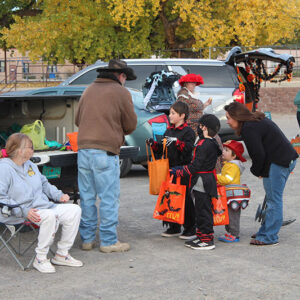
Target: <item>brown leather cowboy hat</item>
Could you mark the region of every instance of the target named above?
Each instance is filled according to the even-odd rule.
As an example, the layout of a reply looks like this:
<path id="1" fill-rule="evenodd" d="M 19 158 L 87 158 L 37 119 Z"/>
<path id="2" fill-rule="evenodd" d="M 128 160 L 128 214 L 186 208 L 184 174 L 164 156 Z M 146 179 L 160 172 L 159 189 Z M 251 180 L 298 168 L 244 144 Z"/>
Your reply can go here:
<path id="1" fill-rule="evenodd" d="M 126 62 L 118 59 L 111 59 L 109 62 L 107 67 L 98 68 L 97 71 L 98 72 L 115 72 L 122 73 L 126 74 L 127 78 L 127 80 L 134 80 L 137 78 L 132 68 L 128 67 Z"/>

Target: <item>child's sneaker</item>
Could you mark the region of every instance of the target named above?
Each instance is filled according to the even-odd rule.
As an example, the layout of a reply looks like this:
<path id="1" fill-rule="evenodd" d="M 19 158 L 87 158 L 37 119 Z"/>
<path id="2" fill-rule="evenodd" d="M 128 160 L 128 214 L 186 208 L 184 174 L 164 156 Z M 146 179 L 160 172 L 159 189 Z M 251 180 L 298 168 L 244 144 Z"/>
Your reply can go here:
<path id="1" fill-rule="evenodd" d="M 225 233 L 224 235 L 218 238 L 218 240 L 223 242 L 228 243 L 239 242 L 239 240 L 240 242 L 239 237 L 235 237 L 235 236 Z"/>
<path id="2" fill-rule="evenodd" d="M 165 232 L 161 233 L 161 236 L 166 237 L 172 237 L 179 236 L 181 234 L 181 230 L 177 230 L 171 227 L 169 227 Z"/>
<path id="3" fill-rule="evenodd" d="M 179 238 L 185 240 L 190 240 L 195 238 L 196 236 L 196 234 L 195 229 L 187 229 L 187 230 L 185 229 L 181 235 L 180 234 Z"/>
<path id="4" fill-rule="evenodd" d="M 196 238 L 189 241 L 185 242 L 185 246 L 186 246 L 195 250 L 213 250 L 215 247 L 214 242 L 213 240 L 205 242 L 201 241 L 202 240 L 198 237 L 196 237 Z"/>

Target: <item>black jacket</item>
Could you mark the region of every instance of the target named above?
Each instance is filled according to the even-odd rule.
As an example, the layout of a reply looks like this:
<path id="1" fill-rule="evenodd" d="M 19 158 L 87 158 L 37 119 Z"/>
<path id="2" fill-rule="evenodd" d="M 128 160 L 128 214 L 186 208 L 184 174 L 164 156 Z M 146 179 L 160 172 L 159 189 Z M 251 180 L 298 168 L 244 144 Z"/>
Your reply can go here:
<path id="1" fill-rule="evenodd" d="M 248 151 L 249 155 L 252 160 L 251 172 L 256 176 L 268 177 L 271 163 L 273 163 L 287 168 L 292 160 L 298 159 L 298 155 L 290 142 L 275 123 L 267 118 L 265 118 L 259 121 L 245 121 L 241 130 L 241 136 L 244 141 Z"/>
<path id="2" fill-rule="evenodd" d="M 172 142 L 168 147 L 168 153 L 169 163 L 170 167 L 179 166 L 185 165 L 190 163 L 192 158 L 192 153 L 194 146 L 195 138 L 195 134 L 193 130 L 185 123 L 177 128 L 173 125 L 168 127 L 165 133 L 164 132 L 164 136 L 176 137 L 178 142 Z M 152 148 L 156 153 L 156 157 L 160 158 L 162 154 L 163 145 L 162 147 L 162 141 L 153 144 Z"/>
<path id="3" fill-rule="evenodd" d="M 191 186 L 194 186 L 200 176 L 201 176 L 203 183 L 204 188 L 206 193 L 207 193 L 212 197 L 217 197 L 217 187 L 215 175 L 212 173 L 198 173 L 201 172 L 210 172 L 215 170 L 217 158 L 222 154 L 222 152 L 217 142 L 214 138 L 210 139 L 211 138 L 205 138 L 204 140 L 200 140 L 197 145 L 194 152 L 194 156 L 192 162 L 188 165 L 184 167 L 185 176 L 189 175 L 192 176 Z"/>

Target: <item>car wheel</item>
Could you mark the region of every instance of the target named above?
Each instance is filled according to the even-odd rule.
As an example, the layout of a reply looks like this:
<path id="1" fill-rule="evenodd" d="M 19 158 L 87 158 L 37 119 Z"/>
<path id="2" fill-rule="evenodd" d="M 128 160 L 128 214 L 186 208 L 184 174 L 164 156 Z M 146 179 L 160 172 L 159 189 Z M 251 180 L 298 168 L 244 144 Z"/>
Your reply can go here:
<path id="1" fill-rule="evenodd" d="M 126 176 L 129 172 L 131 169 L 132 164 L 132 160 L 129 158 L 124 158 L 126 159 L 121 159 L 119 160 L 120 170 L 120 176 L 121 178 Z"/>
<path id="2" fill-rule="evenodd" d="M 148 169 L 148 164 L 141 164 L 141 166 L 145 168 L 147 171 Z"/>
<path id="3" fill-rule="evenodd" d="M 230 202 L 230 205 L 233 210 L 236 211 L 239 209 L 239 203 L 237 201 L 234 201 Z"/>

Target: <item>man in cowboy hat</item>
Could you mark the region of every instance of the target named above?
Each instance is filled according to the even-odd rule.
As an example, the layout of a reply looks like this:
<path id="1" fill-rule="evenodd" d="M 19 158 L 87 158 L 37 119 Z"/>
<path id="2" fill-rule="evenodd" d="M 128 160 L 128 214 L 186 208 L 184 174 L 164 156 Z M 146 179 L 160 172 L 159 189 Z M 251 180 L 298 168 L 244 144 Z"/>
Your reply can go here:
<path id="1" fill-rule="evenodd" d="M 116 59 L 111 59 L 107 67 L 97 69 L 98 73 L 97 79 L 85 90 L 80 99 L 76 116 L 75 123 L 78 127 L 78 181 L 82 214 L 80 226 L 80 232 L 83 250 L 91 250 L 95 245 L 96 234 L 98 217 L 96 203 L 97 196 L 101 199 L 99 208 L 100 218 L 99 234 L 100 238 L 100 251 L 105 253 L 126 251 L 130 248 L 129 244 L 119 242 L 117 238 L 118 211 L 119 205 L 120 181 L 119 158 L 120 148 L 124 142 L 124 136 L 134 131 L 137 124 L 137 117 L 134 111 L 131 94 L 124 86 L 126 80 L 134 80 L 136 77 L 133 70 L 127 66 L 126 62 Z"/>

